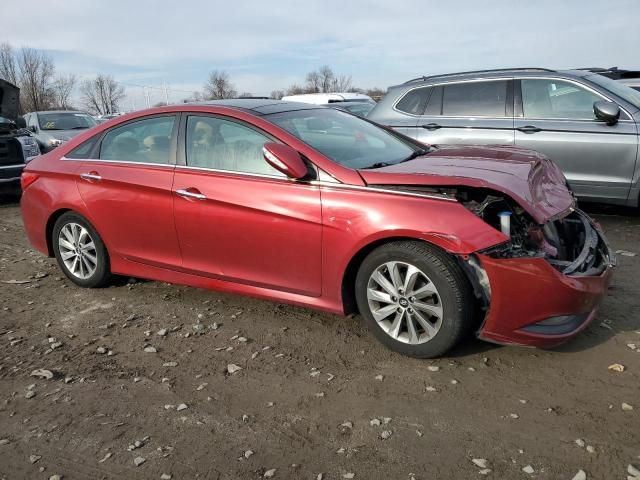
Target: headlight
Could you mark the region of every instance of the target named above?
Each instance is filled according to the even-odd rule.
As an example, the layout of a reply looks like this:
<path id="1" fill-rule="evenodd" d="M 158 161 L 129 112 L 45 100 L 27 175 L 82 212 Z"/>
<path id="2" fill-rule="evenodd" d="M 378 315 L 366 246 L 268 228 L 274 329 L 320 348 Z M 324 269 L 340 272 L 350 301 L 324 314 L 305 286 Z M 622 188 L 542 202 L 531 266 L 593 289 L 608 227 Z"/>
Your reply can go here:
<path id="1" fill-rule="evenodd" d="M 51 138 L 50 140 L 49 138 L 48 144 L 53 147 L 56 147 L 62 145 L 64 142 L 64 140 L 57 139 L 55 138 Z"/>

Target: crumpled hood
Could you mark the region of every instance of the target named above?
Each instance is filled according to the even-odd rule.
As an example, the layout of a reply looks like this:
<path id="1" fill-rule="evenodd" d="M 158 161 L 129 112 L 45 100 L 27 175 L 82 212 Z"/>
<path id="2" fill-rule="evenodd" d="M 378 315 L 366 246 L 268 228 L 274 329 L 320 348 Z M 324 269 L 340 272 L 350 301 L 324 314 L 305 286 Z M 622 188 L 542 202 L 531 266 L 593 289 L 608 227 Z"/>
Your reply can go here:
<path id="1" fill-rule="evenodd" d="M 565 177 L 556 165 L 543 155 L 533 151 L 514 147 L 492 146 L 442 146 L 426 155 L 417 158 L 413 160 L 382 168 L 359 171 L 365 182 L 371 185 L 406 185 L 483 187 L 499 191 L 509 196 L 530 214 L 537 223 L 543 224 L 552 219 L 562 216 L 575 206 L 575 199 L 567 187 Z"/>

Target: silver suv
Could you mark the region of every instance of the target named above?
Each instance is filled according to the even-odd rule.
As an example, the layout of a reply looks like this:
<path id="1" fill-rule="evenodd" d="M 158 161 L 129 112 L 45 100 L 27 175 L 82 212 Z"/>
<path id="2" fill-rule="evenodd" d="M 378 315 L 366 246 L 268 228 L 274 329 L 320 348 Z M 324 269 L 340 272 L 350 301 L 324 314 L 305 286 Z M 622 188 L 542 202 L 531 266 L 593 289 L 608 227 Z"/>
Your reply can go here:
<path id="1" fill-rule="evenodd" d="M 475 144 L 512 145 L 542 152 L 558 164 L 564 172 L 575 194 L 581 199 L 634 206 L 638 205 L 640 188 L 640 155 L 638 151 L 640 118 L 640 93 L 620 83 L 600 75 L 584 71 L 560 71 L 538 68 L 523 68 L 470 72 L 417 78 L 391 88 L 366 118 L 391 127 L 426 144 Z"/>

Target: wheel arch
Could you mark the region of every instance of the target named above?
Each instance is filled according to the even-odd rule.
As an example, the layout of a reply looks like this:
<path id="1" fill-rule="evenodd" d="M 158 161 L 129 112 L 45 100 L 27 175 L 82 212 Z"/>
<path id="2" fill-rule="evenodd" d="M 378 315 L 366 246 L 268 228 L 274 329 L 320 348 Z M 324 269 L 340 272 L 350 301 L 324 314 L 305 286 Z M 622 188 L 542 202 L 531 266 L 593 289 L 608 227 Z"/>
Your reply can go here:
<path id="1" fill-rule="evenodd" d="M 52 236 L 54 227 L 57 220 L 64 214 L 68 212 L 72 212 L 81 215 L 81 214 L 69 208 L 60 208 L 52 213 L 49 217 L 46 224 L 45 233 L 46 245 L 47 249 L 47 253 L 49 257 L 54 257 L 53 242 Z"/>
<path id="2" fill-rule="evenodd" d="M 373 241 L 363 246 L 355 253 L 347 264 L 343 274 L 341 285 L 341 292 L 344 314 L 351 314 L 358 313 L 358 309 L 355 297 L 355 284 L 356 276 L 360 266 L 364 260 L 372 251 L 381 246 L 390 243 L 401 241 L 411 241 L 423 243 L 448 254 L 452 254 L 437 244 L 421 238 L 400 235 L 398 236 L 385 237 Z"/>

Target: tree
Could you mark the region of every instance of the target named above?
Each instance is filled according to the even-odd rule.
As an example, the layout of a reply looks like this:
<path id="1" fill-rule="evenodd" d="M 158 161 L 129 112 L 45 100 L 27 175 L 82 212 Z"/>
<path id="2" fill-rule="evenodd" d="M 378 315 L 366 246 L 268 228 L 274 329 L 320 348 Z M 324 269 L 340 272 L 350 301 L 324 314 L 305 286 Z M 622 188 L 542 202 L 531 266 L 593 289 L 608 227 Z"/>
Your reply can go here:
<path id="1" fill-rule="evenodd" d="M 305 77 L 305 83 L 303 87 L 296 84 L 291 85 L 287 90 L 287 95 L 293 95 L 309 93 L 320 93 L 347 92 L 357 90 L 353 87 L 351 77 L 344 75 L 336 76 L 332 69 L 327 64 L 316 70 L 309 72 Z"/>
<path id="2" fill-rule="evenodd" d="M 72 109 L 70 101 L 70 98 L 77 82 L 77 78 L 73 73 L 68 75 L 60 75 L 55 78 L 52 85 L 53 99 L 53 103 L 56 107 L 67 110 Z"/>
<path id="3" fill-rule="evenodd" d="M 253 94 L 249 92 L 244 92 L 240 94 L 238 98 L 249 98 L 253 97 Z"/>
<path id="4" fill-rule="evenodd" d="M 365 90 L 365 93 L 376 101 L 383 97 L 386 93 L 386 91 L 382 89 L 376 87 Z"/>
<path id="5" fill-rule="evenodd" d="M 271 99 L 280 100 L 285 96 L 285 92 L 282 90 L 273 90 L 270 95 L 270 97 Z"/>
<path id="6" fill-rule="evenodd" d="M 237 93 L 232 83 L 230 82 L 228 74 L 224 71 L 213 70 L 215 71 L 210 72 L 208 81 L 204 86 L 204 96 L 206 100 L 223 99 L 227 99 L 236 97 Z"/>
<path id="7" fill-rule="evenodd" d="M 21 103 L 24 112 L 46 110 L 51 108 L 53 98 L 52 83 L 54 72 L 53 62 L 50 56 L 43 52 L 30 48 L 23 47 L 17 55 L 18 77 L 18 84 L 21 90 Z"/>
<path id="8" fill-rule="evenodd" d="M 125 98 L 125 90 L 123 86 L 118 84 L 112 76 L 100 74 L 94 79 L 86 79 L 81 83 L 80 90 L 83 96 L 83 100 L 87 108 L 93 112 L 102 115 L 114 113 L 118 113 L 118 104 Z"/>
<path id="9" fill-rule="evenodd" d="M 2 43 L 0 46 L 0 78 L 1 78 L 15 85 L 19 83 L 18 79 L 17 62 L 12 46 L 7 43 Z"/>

